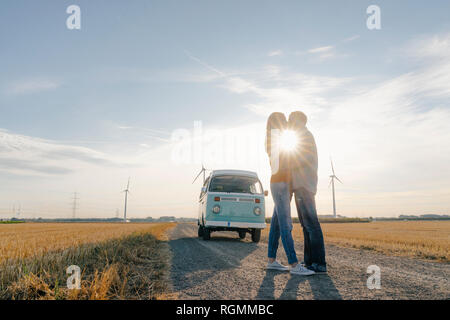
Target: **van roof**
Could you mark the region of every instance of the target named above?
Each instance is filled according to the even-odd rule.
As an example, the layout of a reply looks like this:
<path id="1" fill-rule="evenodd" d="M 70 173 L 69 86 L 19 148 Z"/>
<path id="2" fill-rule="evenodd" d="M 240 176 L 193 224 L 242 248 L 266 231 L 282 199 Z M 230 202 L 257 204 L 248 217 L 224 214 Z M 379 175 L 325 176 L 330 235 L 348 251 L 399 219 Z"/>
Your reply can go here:
<path id="1" fill-rule="evenodd" d="M 235 175 L 248 176 L 258 178 L 258 176 L 256 172 L 241 170 L 213 170 L 211 174 L 211 176 L 226 175 Z"/>

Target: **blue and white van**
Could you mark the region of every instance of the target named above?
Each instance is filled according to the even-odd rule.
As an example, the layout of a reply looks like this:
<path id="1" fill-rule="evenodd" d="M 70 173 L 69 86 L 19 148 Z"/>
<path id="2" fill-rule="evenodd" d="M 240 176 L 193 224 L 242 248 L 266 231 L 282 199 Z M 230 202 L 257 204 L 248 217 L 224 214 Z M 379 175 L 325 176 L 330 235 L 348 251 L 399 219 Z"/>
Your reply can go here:
<path id="1" fill-rule="evenodd" d="M 198 236 L 205 240 L 209 240 L 213 231 L 231 231 L 238 232 L 240 238 L 244 239 L 247 233 L 250 233 L 253 242 L 259 242 L 261 234 L 261 230 L 266 227 L 265 218 L 265 197 L 268 191 L 264 191 L 256 172 L 237 170 L 214 170 L 205 180 L 199 197 L 198 230 Z"/>

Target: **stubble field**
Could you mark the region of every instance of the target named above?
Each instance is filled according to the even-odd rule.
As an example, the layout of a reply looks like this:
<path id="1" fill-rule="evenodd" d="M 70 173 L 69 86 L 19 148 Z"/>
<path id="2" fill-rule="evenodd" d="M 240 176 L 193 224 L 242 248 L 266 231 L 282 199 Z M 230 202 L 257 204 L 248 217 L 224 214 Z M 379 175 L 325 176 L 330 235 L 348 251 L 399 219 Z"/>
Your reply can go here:
<path id="1" fill-rule="evenodd" d="M 393 255 L 404 256 L 441 262 L 450 262 L 450 221 L 379 221 L 381 222 L 361 223 L 323 223 L 322 226 L 325 242 L 341 246 L 374 251 L 388 255 Z M 303 242 L 303 234 L 300 224 L 294 224 L 294 228 L 293 233 L 295 240 Z M 264 232 L 268 233 L 269 228 Z"/>
<path id="2" fill-rule="evenodd" d="M 168 249 L 164 243 L 166 231 L 175 225 L 171 223 L 137 224 L 109 223 L 26 223 L 22 224 L 0 224 L 0 299 L 153 299 L 158 298 L 166 292 L 166 274 Z M 81 268 L 81 288 L 77 290 L 68 290 L 66 285 L 67 277 L 66 268 L 74 264 Z"/>

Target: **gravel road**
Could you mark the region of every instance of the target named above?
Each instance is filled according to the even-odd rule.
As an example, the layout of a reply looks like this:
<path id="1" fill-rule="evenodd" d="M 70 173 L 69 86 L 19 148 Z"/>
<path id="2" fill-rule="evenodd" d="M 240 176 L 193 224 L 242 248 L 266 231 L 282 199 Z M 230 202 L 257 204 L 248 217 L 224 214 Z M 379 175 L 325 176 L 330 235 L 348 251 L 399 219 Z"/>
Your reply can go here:
<path id="1" fill-rule="evenodd" d="M 265 271 L 267 248 L 267 239 L 263 238 L 259 244 L 252 243 L 248 234 L 246 240 L 239 240 L 237 233 L 229 232 L 214 232 L 210 241 L 204 241 L 197 237 L 197 226 L 192 224 L 179 224 L 169 233 L 169 243 L 172 254 L 171 272 L 170 276 L 173 293 L 179 299 L 350 299 L 450 299 L 450 265 L 423 261 L 408 258 L 387 256 L 367 251 L 327 245 L 328 274 L 308 276 L 292 276 L 287 272 Z M 369 276 L 366 272 L 369 265 L 378 265 L 381 270 L 381 289 L 368 289 L 366 283 Z M 287 260 L 281 243 L 277 258 L 286 264 Z M 297 243 L 296 248 L 299 260 L 302 256 L 303 248 L 301 243 Z"/>

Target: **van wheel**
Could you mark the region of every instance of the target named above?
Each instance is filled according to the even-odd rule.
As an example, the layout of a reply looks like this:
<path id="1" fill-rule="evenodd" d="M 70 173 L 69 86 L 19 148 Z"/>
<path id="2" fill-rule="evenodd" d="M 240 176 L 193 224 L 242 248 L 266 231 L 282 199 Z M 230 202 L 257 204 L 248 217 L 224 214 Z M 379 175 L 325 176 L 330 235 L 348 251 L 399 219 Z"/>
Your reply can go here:
<path id="1" fill-rule="evenodd" d="M 206 228 L 203 228 L 203 232 L 202 234 L 203 240 L 210 240 L 211 236 L 211 232 L 210 229 Z"/>
<path id="2" fill-rule="evenodd" d="M 253 242 L 258 243 L 260 241 L 261 235 L 261 229 L 253 229 L 252 234 L 252 240 Z"/>
<path id="3" fill-rule="evenodd" d="M 246 235 L 246 232 L 244 231 L 239 231 L 238 234 L 239 234 L 239 238 L 241 239 L 245 239 Z"/>
<path id="4" fill-rule="evenodd" d="M 199 225 L 198 230 L 198 237 L 202 237 L 204 232 L 204 230 L 203 226 Z"/>

